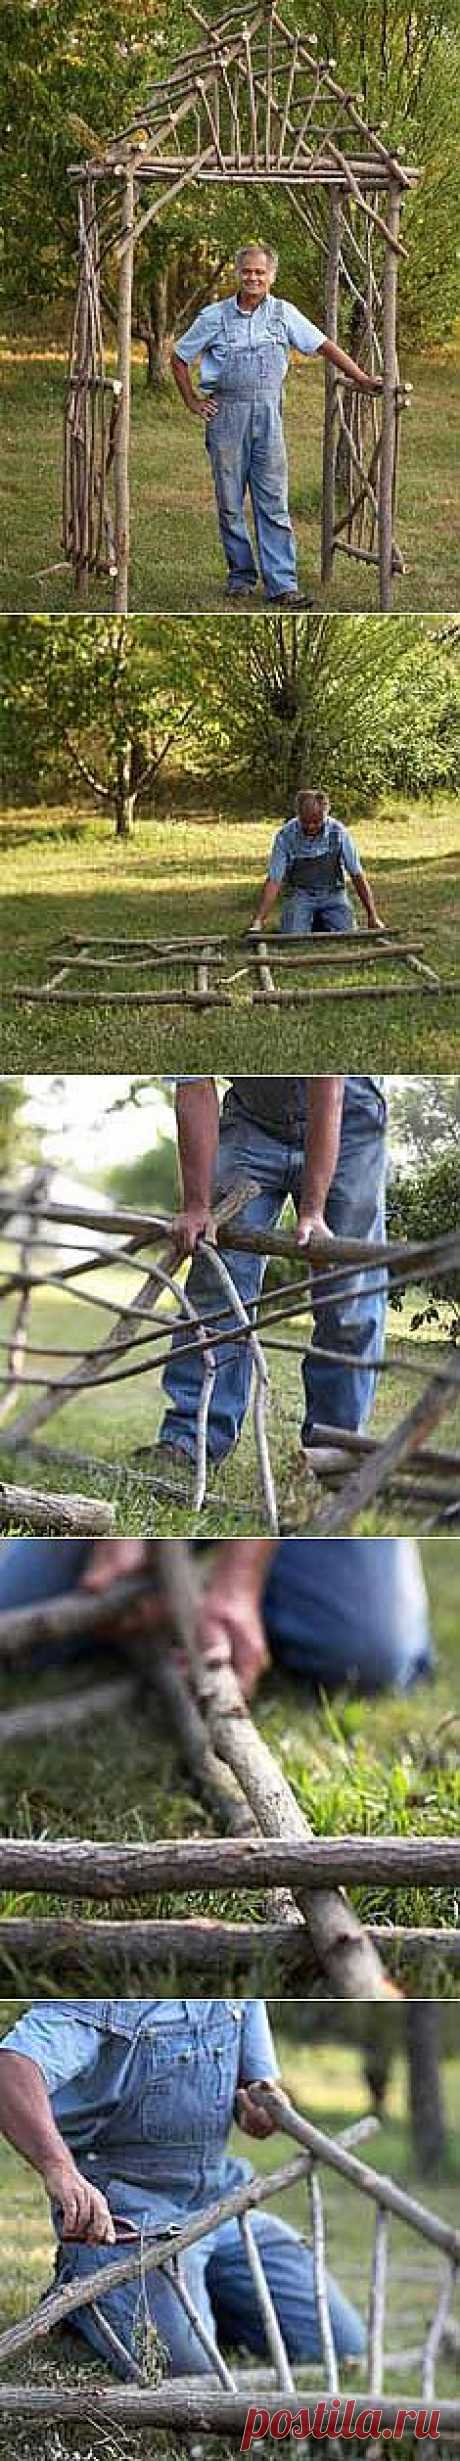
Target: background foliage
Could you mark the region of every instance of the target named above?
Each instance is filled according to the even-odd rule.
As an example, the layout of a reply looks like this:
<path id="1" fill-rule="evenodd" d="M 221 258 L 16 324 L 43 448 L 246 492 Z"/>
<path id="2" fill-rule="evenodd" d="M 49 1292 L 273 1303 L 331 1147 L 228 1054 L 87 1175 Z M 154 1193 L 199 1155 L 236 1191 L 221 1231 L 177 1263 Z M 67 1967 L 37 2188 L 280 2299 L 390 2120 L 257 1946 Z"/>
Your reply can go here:
<path id="1" fill-rule="evenodd" d="M 0 86 L 3 93 L 3 168 L 0 174 L 0 209 L 4 231 L 4 302 L 12 320 L 64 307 L 66 325 L 74 275 L 75 225 L 67 165 L 81 162 L 124 125 L 187 45 L 196 41 L 196 26 L 180 0 L 77 0 L 4 0 L 0 41 Z M 417 347 L 449 338 L 458 304 L 456 204 L 460 110 L 460 44 L 456 0 L 420 0 L 416 12 L 408 0 L 339 0 L 287 0 L 285 15 L 335 57 L 340 81 L 362 93 L 365 111 L 411 163 L 425 167 L 420 188 L 408 199 L 404 219 L 409 262 L 401 270 L 401 329 L 403 341 Z M 139 247 L 133 329 L 146 348 L 148 372 L 155 383 L 164 376 L 166 339 L 221 278 L 227 286 L 236 235 L 256 235 L 242 199 L 237 206 L 228 192 L 212 189 L 187 191 L 168 212 L 159 232 L 149 233 Z M 323 269 L 317 251 L 277 192 L 263 195 L 263 231 L 280 244 L 280 288 L 318 314 L 323 302 Z M 114 265 L 106 267 L 106 304 L 109 331 L 112 323 Z"/>

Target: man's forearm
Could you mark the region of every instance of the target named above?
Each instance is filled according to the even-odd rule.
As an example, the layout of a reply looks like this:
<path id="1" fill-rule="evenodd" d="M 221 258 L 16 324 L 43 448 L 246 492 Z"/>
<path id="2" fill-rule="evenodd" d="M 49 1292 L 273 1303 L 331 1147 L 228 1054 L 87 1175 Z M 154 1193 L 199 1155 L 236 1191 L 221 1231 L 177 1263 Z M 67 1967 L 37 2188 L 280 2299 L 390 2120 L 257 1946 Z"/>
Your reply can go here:
<path id="1" fill-rule="evenodd" d="M 337 1165 L 340 1147 L 345 1081 L 343 1076 L 315 1076 L 307 1080 L 305 1158 L 302 1193 L 302 1202 L 307 1210 L 322 1214 Z"/>
<path id="2" fill-rule="evenodd" d="M 64 2142 L 55 2123 L 46 2085 L 39 2067 L 28 2057 L 6 2050 L 0 2052 L 0 2128 L 6 2138 L 26 2160 L 45 2177 L 55 2164 L 71 2160 Z"/>
<path id="3" fill-rule="evenodd" d="M 327 339 L 321 347 L 320 355 L 329 361 L 342 374 L 349 378 L 360 389 L 367 392 L 380 392 L 382 388 L 382 377 L 377 374 L 373 375 L 362 367 L 346 352 L 337 344 Z"/>
<path id="4" fill-rule="evenodd" d="M 280 884 L 269 877 L 265 881 L 257 910 L 256 921 L 262 924 L 276 903 L 279 896 Z"/>
<path id="5" fill-rule="evenodd" d="M 377 911 L 370 883 L 361 869 L 356 876 L 354 884 L 360 901 L 364 908 L 371 923 L 378 924 L 378 918 Z"/>
<path id="6" fill-rule="evenodd" d="M 206 1211 L 210 1208 L 219 1140 L 219 1108 L 215 1079 L 209 1078 L 177 1087 L 176 1110 L 179 1154 L 183 1192 L 184 1207 L 201 1203 Z"/>
<path id="7" fill-rule="evenodd" d="M 191 377 L 188 363 L 180 358 L 179 354 L 172 350 L 170 358 L 170 366 L 178 390 L 188 410 L 195 411 L 199 405 L 199 397 L 196 393 Z"/>

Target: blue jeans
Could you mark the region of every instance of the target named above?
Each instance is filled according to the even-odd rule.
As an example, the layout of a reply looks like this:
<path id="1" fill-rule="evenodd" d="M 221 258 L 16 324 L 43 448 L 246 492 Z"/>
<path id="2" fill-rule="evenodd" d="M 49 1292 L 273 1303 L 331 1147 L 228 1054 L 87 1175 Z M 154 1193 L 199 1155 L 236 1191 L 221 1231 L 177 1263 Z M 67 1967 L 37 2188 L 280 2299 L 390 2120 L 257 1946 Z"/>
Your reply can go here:
<path id="1" fill-rule="evenodd" d="M 265 1592 L 263 1610 L 267 1640 L 275 1666 L 329 1692 L 345 1684 L 368 1694 L 392 1685 L 402 1693 L 430 1671 L 434 1662 L 426 1594 L 418 1550 L 413 1539 L 392 1537 L 381 1539 L 285 1539 L 276 1548 Z M 0 1611 L 50 1598 L 76 1586 L 88 1552 L 88 1542 L 31 1538 L 5 1541 L 0 1552 Z M 94 1645 L 76 1640 L 36 1653 L 37 1666 L 93 1654 Z"/>
<path id="2" fill-rule="evenodd" d="M 365 1271 L 353 1275 L 353 1296 L 333 1297 L 319 1307 L 313 1286 L 313 1355 L 302 1366 L 306 1405 L 302 1434 L 306 1441 L 318 1422 L 359 1431 L 369 1417 L 377 1376 L 364 1362 L 382 1355 L 386 1307 L 386 1276 L 383 1268 L 374 1276 Z M 338 1236 L 381 1241 L 385 1232 L 385 1105 L 377 1092 L 364 1084 L 361 1098 L 346 1088 L 339 1159 L 325 1209 L 328 1226 Z M 298 1211 L 305 1158 L 297 1146 L 283 1143 L 243 1115 L 234 1100 L 222 1122 L 215 1199 L 220 1199 L 242 1178 L 254 1177 L 260 1191 L 241 1208 L 240 1225 L 270 1231 L 279 1219 L 286 1198 L 290 1194 Z M 225 1345 L 216 1378 L 208 1420 L 208 1445 L 211 1462 L 218 1464 L 238 1440 L 250 1396 L 252 1366 L 246 1342 Z M 185 1327 L 179 1327 L 162 1381 L 170 1403 L 161 1427 L 160 1442 L 194 1455 L 197 1405 L 202 1375 L 199 1350 L 188 1348 Z M 208 1258 L 196 1255 L 185 1286 L 201 1319 L 212 1318 L 223 1302 Z M 264 1259 L 228 1249 L 226 1260 L 245 1305 L 254 1309 L 264 1281 Z M 353 1354 L 353 1365 L 331 1364 L 320 1359 L 321 1346 Z M 174 1357 L 180 1342 L 182 1356 Z"/>
<path id="3" fill-rule="evenodd" d="M 207 423 L 206 442 L 213 474 L 221 538 L 231 581 L 243 589 L 257 584 L 257 569 L 244 512 L 244 498 L 248 489 L 252 503 L 260 568 L 267 599 L 296 589 L 296 551 L 288 507 L 288 469 L 281 414 L 275 397 L 255 391 L 252 399 L 223 393 L 217 414 Z"/>
<path id="4" fill-rule="evenodd" d="M 185 2251 L 182 2261 L 185 2282 L 204 2324 L 220 2346 L 239 2347 L 266 2360 L 267 2347 L 247 2261 L 236 2220 L 230 2221 Z M 290 2360 L 320 2362 L 321 2354 L 314 2290 L 313 2255 L 289 2225 L 274 2214 L 259 2210 L 250 2217 Z M 212 2366 L 167 2279 L 153 2271 L 146 2275 L 147 2306 L 168 2352 L 170 2371 L 174 2374 L 207 2374 Z M 103 2266 L 115 2251 L 82 2246 L 64 2254 L 58 2284 L 100 2268 L 101 2287 L 97 2303 L 130 2352 L 140 2287 L 136 2278 L 103 2298 Z M 331 2322 L 338 2359 L 363 2354 L 367 2339 L 358 2313 L 330 2275 L 328 2285 Z M 96 2352 L 108 2361 L 117 2374 L 128 2376 L 131 2370 L 110 2351 L 100 2327 L 86 2307 L 72 2319 Z M 126 2211 L 140 2222 L 149 2202 L 140 2191 L 114 2182 L 110 2200 L 115 2211 Z"/>
<path id="5" fill-rule="evenodd" d="M 295 936 L 320 932 L 341 933 L 349 932 L 355 929 L 353 911 L 344 889 L 339 889 L 321 897 L 310 895 L 306 889 L 298 888 L 289 892 L 288 885 L 282 909 L 281 930 L 284 935 Z"/>

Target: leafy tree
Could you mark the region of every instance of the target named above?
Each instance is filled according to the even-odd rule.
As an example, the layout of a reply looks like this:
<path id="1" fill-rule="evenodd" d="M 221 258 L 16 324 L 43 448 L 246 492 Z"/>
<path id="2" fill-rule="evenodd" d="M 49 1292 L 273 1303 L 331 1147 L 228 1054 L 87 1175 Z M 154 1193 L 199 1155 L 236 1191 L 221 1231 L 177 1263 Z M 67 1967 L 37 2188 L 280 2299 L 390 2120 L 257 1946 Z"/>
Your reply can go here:
<path id="1" fill-rule="evenodd" d="M 238 752 L 243 771 L 270 773 L 279 791 L 292 793 L 303 779 L 326 784 L 332 792 L 356 793 L 369 800 L 390 787 L 414 796 L 456 779 L 460 768 L 460 626 L 447 638 L 424 618 L 394 616 L 388 626 L 379 617 L 329 616 L 270 617 L 261 626 L 244 617 L 230 635 L 227 626 L 214 635 L 213 688 L 220 687 L 222 751 L 227 743 L 234 764 Z"/>
<path id="2" fill-rule="evenodd" d="M 402 1077 L 392 1081 L 391 1110 L 392 1123 L 399 1141 L 404 1143 L 406 1153 L 405 1172 L 407 1177 L 407 1163 L 416 1169 L 419 1180 L 426 1167 L 447 1155 L 454 1157 L 460 1153 L 460 1076 L 447 1074 L 441 1077 Z"/>
<path id="3" fill-rule="evenodd" d="M 151 798 L 160 766 L 185 729 L 193 738 L 194 672 L 198 656 L 198 641 L 188 645 L 186 627 L 98 616 L 76 624 L 74 618 L 20 618 L 5 623 L 2 640 L 4 702 L 3 733 L 6 762 L 19 731 L 35 764 L 66 760 L 69 772 L 79 777 L 101 805 L 114 810 L 117 834 L 126 838 L 133 826 L 136 811 L 147 792 Z"/>

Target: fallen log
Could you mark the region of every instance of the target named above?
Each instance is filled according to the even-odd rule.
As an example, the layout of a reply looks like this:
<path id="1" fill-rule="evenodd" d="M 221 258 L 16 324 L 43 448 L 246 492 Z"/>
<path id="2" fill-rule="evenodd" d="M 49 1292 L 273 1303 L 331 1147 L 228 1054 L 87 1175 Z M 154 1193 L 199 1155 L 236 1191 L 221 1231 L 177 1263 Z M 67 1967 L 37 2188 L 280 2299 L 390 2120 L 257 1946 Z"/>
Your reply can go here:
<path id="1" fill-rule="evenodd" d="M 342 1534 L 387 1483 L 395 1468 L 405 1460 L 410 1464 L 412 1455 L 425 1441 L 450 1405 L 458 1401 L 460 1394 L 460 1362 L 453 1353 L 442 1378 L 431 1378 L 416 1402 L 386 1439 L 341 1484 L 338 1496 L 321 1511 L 315 1522 L 315 1537 Z"/>
<path id="2" fill-rule="evenodd" d="M 92 2426 L 117 2424 L 127 2432 L 133 2426 L 172 2429 L 180 2433 L 206 2434 L 241 2441 L 248 2416 L 248 2392 L 232 2394 L 216 2388 L 206 2389 L 206 2377 L 197 2389 L 174 2383 L 153 2391 L 134 2386 L 99 2386 L 92 2375 L 88 2382 L 71 2391 L 59 2384 L 48 2389 L 0 2383 L 0 2414 L 7 2418 L 53 2419 L 60 2422 L 81 2421 Z M 420 2393 L 413 2389 L 403 2397 L 409 2423 L 401 2432 L 401 2396 L 380 2396 L 378 2405 L 381 2425 L 389 2436 L 396 2430 L 400 2440 L 413 2437 L 413 2422 L 423 2410 Z M 338 2415 L 334 2409 L 334 2434 L 340 2439 L 342 2419 L 348 2440 L 353 2432 L 353 2420 L 375 2411 L 375 2400 L 370 2392 L 362 2391 L 357 2395 L 343 2394 Z M 436 2401 L 436 2433 L 440 2439 L 449 2434 L 450 2443 L 460 2443 L 460 2401 Z M 280 2420 L 280 2388 L 274 2394 L 272 2380 L 258 2380 L 257 2409 L 262 2409 L 268 2434 L 271 2420 Z M 317 2389 L 297 2395 L 291 2413 L 297 2420 L 301 2411 L 313 2421 L 321 2400 Z M 286 2397 L 281 2405 L 286 2414 Z"/>
<path id="3" fill-rule="evenodd" d="M 105 1844 L 98 1841 L 0 1838 L 0 1888 L 37 1889 L 102 1900 L 148 1896 L 168 1890 L 172 1893 L 235 1889 L 253 1891 L 278 1884 L 322 1889 L 325 1884 L 371 1887 L 457 1887 L 460 1881 L 460 1837 L 355 1837 L 287 1840 L 255 1833 L 239 1838 L 180 1838 L 147 1844 Z"/>
<path id="4" fill-rule="evenodd" d="M 31 1488 L 7 1484 L 3 1479 L 0 1483 L 0 1527 L 19 1526 L 28 1521 L 32 1530 L 39 1532 L 52 1531 L 53 1535 L 68 1535 L 96 1537 L 109 1534 L 115 1530 L 115 1510 L 109 1501 L 84 1495 L 46 1492 Z"/>
<path id="5" fill-rule="evenodd" d="M 133 1706 L 137 1697 L 137 1687 L 128 1676 L 100 1685 L 89 1683 L 82 1689 L 54 1696 L 44 1701 L 35 1700 L 30 1704 L 21 1704 L 12 1710 L 0 1713 L 0 1747 L 47 1737 L 61 1731 L 66 1734 L 100 1716 L 111 1718 Z"/>
<path id="6" fill-rule="evenodd" d="M 99 1594 L 77 1590 L 32 1606 L 4 1610 L 0 1615 L 0 1659 L 16 1657 L 33 1647 L 56 1645 L 65 1640 L 95 1636 L 108 1625 L 112 1629 L 134 1605 L 152 1591 L 152 1573 L 150 1569 L 139 1576 L 114 1583 L 111 1589 Z"/>
<path id="7" fill-rule="evenodd" d="M 225 1923 L 210 1918 L 86 1920 L 70 1917 L 10 1917 L 0 1923 L 0 1964 L 17 1959 L 30 1970 L 53 1972 L 59 1978 L 65 1967 L 88 1972 L 93 1962 L 100 1969 L 141 1972 L 146 1981 L 153 1984 L 157 1975 L 176 1972 L 179 1979 L 185 1974 L 223 1982 L 231 1969 L 253 1974 L 271 1965 L 273 1970 L 312 1989 L 318 1977 L 317 1957 L 304 1922 Z M 362 1927 L 363 1963 L 366 1950 L 379 1952 L 381 1989 L 375 1996 L 383 1997 L 393 1974 L 407 1961 L 420 1967 L 427 1956 L 455 1969 L 460 1965 L 460 1929 L 398 1926 L 382 1923 Z"/>
<path id="8" fill-rule="evenodd" d="M 60 2383 L 50 2388 L 23 2387 L 0 2382 L 0 2415 L 12 2420 L 22 2417 L 62 2422 L 79 2421 L 92 2426 L 117 2424 L 127 2432 L 133 2426 L 172 2429 L 180 2433 L 206 2434 L 241 2441 L 248 2416 L 248 2392 L 232 2394 L 216 2388 L 206 2389 L 206 2377 L 197 2389 L 174 2383 L 153 2391 L 134 2386 L 99 2386 L 93 2376 L 72 2392 Z M 401 2432 L 401 2396 L 379 2396 L 380 2423 L 389 2437 L 396 2429 L 399 2440 L 413 2437 L 413 2423 L 423 2409 L 419 2390 L 405 2393 L 404 2404 L 409 2423 Z M 343 2394 L 338 2415 L 334 2409 L 334 2434 L 340 2439 L 342 2419 L 348 2440 L 353 2432 L 353 2420 L 372 2413 L 376 2406 L 372 2393 L 363 2391 L 357 2395 Z M 436 2401 L 436 2434 L 442 2440 L 448 2434 L 451 2442 L 460 2443 L 460 2401 Z M 256 2407 L 266 2413 L 266 2432 L 280 2416 L 280 2394 L 269 2379 L 258 2380 Z M 301 2411 L 313 2421 L 321 2400 L 317 2388 L 311 2391 L 305 2390 L 292 2407 L 292 2416 L 298 2418 Z"/>

